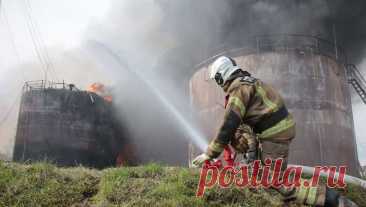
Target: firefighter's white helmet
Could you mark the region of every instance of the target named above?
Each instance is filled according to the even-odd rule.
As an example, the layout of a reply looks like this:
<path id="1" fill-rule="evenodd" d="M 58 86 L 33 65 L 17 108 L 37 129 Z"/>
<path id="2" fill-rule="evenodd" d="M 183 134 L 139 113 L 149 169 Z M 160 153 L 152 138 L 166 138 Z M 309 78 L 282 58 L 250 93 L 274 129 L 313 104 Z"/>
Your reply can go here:
<path id="1" fill-rule="evenodd" d="M 218 85 L 223 86 L 224 86 L 227 81 L 232 74 L 238 70 L 240 70 L 240 68 L 232 58 L 226 56 L 222 56 L 218 58 L 212 63 L 212 64 L 209 70 L 209 75 L 210 79 L 212 79 L 216 81 Z"/>

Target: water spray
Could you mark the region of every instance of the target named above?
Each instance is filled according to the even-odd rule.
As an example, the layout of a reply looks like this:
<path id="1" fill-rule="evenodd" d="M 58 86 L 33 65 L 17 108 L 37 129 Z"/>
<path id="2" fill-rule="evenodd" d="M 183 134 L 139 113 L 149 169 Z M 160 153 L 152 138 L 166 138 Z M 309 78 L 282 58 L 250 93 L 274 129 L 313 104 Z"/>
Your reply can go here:
<path id="1" fill-rule="evenodd" d="M 150 89 L 153 94 L 157 96 L 165 108 L 169 110 L 172 114 L 176 120 L 181 126 L 182 130 L 186 135 L 193 143 L 197 147 L 202 151 L 206 150 L 208 144 L 202 133 L 194 127 L 191 124 L 182 114 L 168 99 L 150 80 L 143 78 L 142 79 L 143 75 L 138 71 L 131 70 L 123 61 L 122 63 L 120 56 L 105 45 L 99 42 L 94 41 L 92 42 L 92 47 L 97 49 L 98 53 L 102 51 L 112 57 L 119 65 L 127 70 L 145 84 Z"/>

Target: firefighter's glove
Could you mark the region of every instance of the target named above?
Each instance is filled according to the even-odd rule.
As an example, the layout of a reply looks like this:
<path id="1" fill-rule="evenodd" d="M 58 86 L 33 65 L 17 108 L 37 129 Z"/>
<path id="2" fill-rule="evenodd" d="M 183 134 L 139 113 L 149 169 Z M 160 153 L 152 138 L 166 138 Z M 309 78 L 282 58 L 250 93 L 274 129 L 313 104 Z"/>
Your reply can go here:
<path id="1" fill-rule="evenodd" d="M 202 154 L 198 156 L 192 161 L 192 165 L 195 167 L 200 167 L 206 162 L 204 161 L 211 160 L 211 159 L 206 153 L 202 153 Z"/>
<path id="2" fill-rule="evenodd" d="M 247 163 L 251 163 L 255 160 L 257 159 L 257 151 L 255 150 L 251 151 L 248 151 L 246 154 Z"/>

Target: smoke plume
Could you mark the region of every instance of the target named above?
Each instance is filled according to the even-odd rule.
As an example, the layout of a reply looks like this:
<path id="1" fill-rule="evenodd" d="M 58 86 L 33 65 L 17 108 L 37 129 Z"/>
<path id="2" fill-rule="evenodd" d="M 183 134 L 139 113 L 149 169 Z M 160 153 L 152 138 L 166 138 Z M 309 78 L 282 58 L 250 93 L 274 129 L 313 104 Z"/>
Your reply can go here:
<path id="1" fill-rule="evenodd" d="M 364 26 L 366 18 L 363 12 L 366 2 L 361 0 L 353 1 L 338 0 L 334 1 L 304 0 L 285 0 L 281 1 L 259 0 L 236 0 L 228 1 L 214 0 L 188 1 L 150 0 L 141 1 L 115 1 L 106 22 L 90 26 L 90 30 L 86 35 L 86 39 L 102 42 L 115 51 L 122 57 L 130 69 L 143 71 L 147 79 L 152 79 L 159 89 L 163 91 L 184 114 L 192 113 L 192 109 L 185 105 L 189 105 L 188 88 L 188 81 L 195 71 L 193 66 L 204 59 L 213 55 L 221 48 L 233 48 L 242 46 L 250 38 L 257 35 L 286 34 L 298 34 L 314 36 L 325 39 L 344 47 L 350 62 L 358 63 L 363 59 L 366 39 Z M 152 103 L 159 103 L 154 97 L 147 96 L 149 101 L 143 98 L 150 92 L 142 86 L 136 86 L 136 79 L 129 84 L 133 86 L 133 92 L 126 92 L 126 88 L 120 87 L 120 93 L 127 99 L 133 99 L 132 103 L 140 103 L 141 107 L 131 107 L 125 101 L 120 104 L 121 109 L 132 108 L 136 110 L 125 110 L 126 123 L 132 122 L 139 134 L 133 139 L 149 140 L 150 152 L 159 149 L 174 149 L 179 151 L 181 144 L 170 136 L 183 138 L 176 126 L 170 124 L 172 120 L 159 105 L 151 106 Z M 145 114 L 161 117 L 156 123 L 154 118 L 145 118 Z M 112 70 L 119 71 L 120 76 L 126 76 L 125 70 L 116 68 Z M 161 148 L 153 145 L 157 139 Z M 169 155 L 162 152 L 157 152 L 164 157 Z"/>

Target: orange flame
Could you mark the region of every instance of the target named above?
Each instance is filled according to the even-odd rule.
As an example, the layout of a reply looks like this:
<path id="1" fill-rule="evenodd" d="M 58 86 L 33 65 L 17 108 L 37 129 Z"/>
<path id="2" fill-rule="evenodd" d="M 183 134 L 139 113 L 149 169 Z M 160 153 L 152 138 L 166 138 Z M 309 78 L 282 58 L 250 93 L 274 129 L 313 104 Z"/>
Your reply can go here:
<path id="1" fill-rule="evenodd" d="M 104 98 L 104 100 L 108 102 L 112 102 L 112 97 L 110 93 L 102 83 L 94 83 L 88 87 L 87 91 L 90 92 L 95 93 L 100 96 Z"/>

